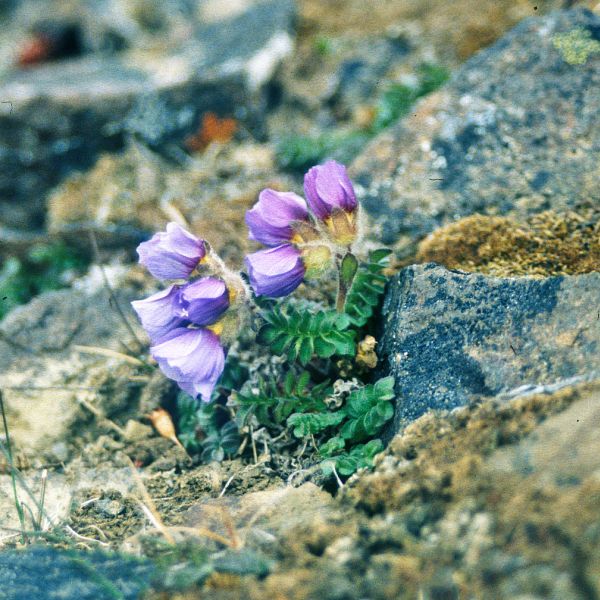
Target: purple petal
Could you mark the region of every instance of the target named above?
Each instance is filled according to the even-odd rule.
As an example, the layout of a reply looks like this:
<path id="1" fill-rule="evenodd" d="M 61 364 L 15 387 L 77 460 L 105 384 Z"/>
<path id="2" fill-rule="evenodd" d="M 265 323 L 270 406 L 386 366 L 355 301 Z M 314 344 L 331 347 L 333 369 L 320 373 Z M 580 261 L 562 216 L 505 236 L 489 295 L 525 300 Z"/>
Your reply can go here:
<path id="1" fill-rule="evenodd" d="M 296 221 L 308 221 L 308 211 L 305 200 L 293 192 L 280 192 L 270 189 L 265 189 L 259 195 L 259 199 L 252 209 L 246 212 L 246 222 L 250 230 L 249 238 L 269 246 L 275 246 L 290 241 L 294 233 L 291 224 Z"/>
<path id="2" fill-rule="evenodd" d="M 318 219 L 323 220 L 330 214 L 330 212 L 327 205 L 322 201 L 317 192 L 316 182 L 318 174 L 317 167 L 313 167 L 304 175 L 304 189 L 308 204 L 313 213 Z"/>
<path id="3" fill-rule="evenodd" d="M 353 212 L 357 207 L 357 203 L 355 193 L 345 167 L 335 161 L 331 160 L 323 164 L 311 168 L 306 174 L 304 180 L 304 188 L 308 203 L 312 211 L 319 219 L 324 220 L 336 210 L 343 210 L 347 212 Z"/>
<path id="4" fill-rule="evenodd" d="M 217 335 L 208 329 L 197 329 L 177 328 L 169 333 L 161 342 L 150 349 L 152 355 L 157 361 L 161 369 L 166 376 L 176 381 L 181 388 L 194 397 L 201 393 L 202 401 L 209 402 L 213 390 L 224 368 L 225 358 L 225 353 Z"/>
<path id="5" fill-rule="evenodd" d="M 277 247 L 250 254 L 245 259 L 251 284 L 256 294 L 260 296 L 277 297 L 286 296 L 296 289 L 303 280 L 305 273 L 305 268 L 300 255 L 300 251 L 291 244 L 286 244 Z"/>
<path id="6" fill-rule="evenodd" d="M 188 284 L 182 288 L 181 293 L 183 304 L 180 315 L 195 324 L 201 326 L 214 324 L 229 306 L 229 294 L 225 283 L 221 280 L 210 277 L 206 277 Z"/>
<path id="7" fill-rule="evenodd" d="M 173 329 L 181 325 L 183 320 L 180 314 L 182 303 L 179 286 L 170 286 L 170 287 L 155 294 L 143 300 L 130 302 L 136 312 L 144 328 L 148 333 L 152 341 L 155 342 L 160 339 Z"/>
<path id="8" fill-rule="evenodd" d="M 206 255 L 205 241 L 199 239 L 175 223 L 168 223 L 165 232 L 158 232 L 148 241 L 140 244 L 137 249 L 139 257 L 139 262 L 145 266 L 153 276 L 161 280 L 183 279 L 188 278 L 200 261 Z"/>

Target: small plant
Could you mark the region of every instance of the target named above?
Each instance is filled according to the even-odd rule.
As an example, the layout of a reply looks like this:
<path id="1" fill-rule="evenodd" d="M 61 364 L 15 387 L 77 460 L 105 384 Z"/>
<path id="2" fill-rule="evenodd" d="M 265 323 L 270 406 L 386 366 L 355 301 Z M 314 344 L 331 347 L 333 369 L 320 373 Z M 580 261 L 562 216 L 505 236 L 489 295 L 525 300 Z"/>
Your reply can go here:
<path id="1" fill-rule="evenodd" d="M 376 105 L 376 116 L 371 126 L 372 133 L 377 134 L 400 118 L 408 114 L 413 104 L 420 98 L 434 91 L 443 85 L 449 79 L 449 73 L 447 69 L 441 66 L 428 63 L 424 63 L 417 69 L 417 83 L 412 86 L 396 83 L 389 85 L 383 92 Z"/>
<path id="2" fill-rule="evenodd" d="M 358 346 L 383 292 L 389 250 L 377 250 L 360 259 L 360 208 L 345 168 L 334 160 L 308 170 L 304 182 L 306 200 L 294 193 L 263 189 L 255 206 L 245 214 L 251 239 L 267 247 L 245 257 L 247 276 L 231 271 L 208 244 L 174 223 L 137 248 L 141 261 L 157 279 L 173 281 L 166 289 L 132 304 L 152 341 L 150 352 L 166 376 L 177 382 L 182 391 L 179 398 L 179 437 L 190 453 L 201 453 L 203 460 L 220 460 L 237 452 L 241 441 L 239 431 L 263 427 L 274 436 L 287 436 L 310 445 L 325 468 L 346 476 L 369 463 L 383 445 L 376 437 L 393 414 L 394 380 L 388 377 L 370 384 L 343 383 L 342 373 L 359 372 L 355 361 Z M 251 323 L 256 323 L 256 341 L 278 357 L 278 369 L 270 374 L 248 372 L 235 358 L 226 362 L 227 350 Z M 292 299 L 284 300 L 305 282 L 331 279 L 334 274 L 337 281 L 337 292 L 333 306 Z"/>
<path id="3" fill-rule="evenodd" d="M 332 130 L 316 135 L 308 135 L 292 134 L 284 136 L 277 145 L 276 150 L 277 161 L 282 168 L 298 172 L 304 171 L 311 165 L 329 158 L 344 162 L 352 160 L 370 139 L 402 117 L 407 115 L 413 105 L 417 100 L 441 87 L 449 79 L 449 71 L 443 66 L 424 62 L 418 68 L 416 74 L 416 84 L 410 85 L 391 83 L 384 87 L 375 103 L 373 120 L 365 130 L 353 129 L 337 131 Z"/>
<path id="4" fill-rule="evenodd" d="M 72 249 L 62 243 L 38 244 L 30 248 L 24 258 L 11 257 L 6 260 L 0 269 L 0 319 L 13 308 L 28 301 L 33 297 L 43 292 L 62 288 L 68 286 L 75 274 L 81 272 L 87 265 L 87 260 Z"/>

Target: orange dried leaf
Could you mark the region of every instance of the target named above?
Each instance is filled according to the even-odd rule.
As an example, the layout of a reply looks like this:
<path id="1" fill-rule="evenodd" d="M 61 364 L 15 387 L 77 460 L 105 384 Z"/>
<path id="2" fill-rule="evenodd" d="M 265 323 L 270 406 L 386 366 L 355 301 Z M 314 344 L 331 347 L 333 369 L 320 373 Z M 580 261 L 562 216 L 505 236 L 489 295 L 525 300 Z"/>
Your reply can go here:
<path id="1" fill-rule="evenodd" d="M 165 409 L 160 408 L 152 411 L 148 416 L 149 419 L 159 435 L 172 441 L 181 448 L 184 449 L 177 437 L 174 424 L 170 414 Z"/>
<path id="2" fill-rule="evenodd" d="M 185 142 L 186 148 L 192 152 L 202 151 L 213 142 L 226 143 L 230 141 L 237 130 L 238 125 L 236 120 L 232 118 L 219 118 L 214 112 L 208 112 L 203 115 L 202 122 L 197 133 L 187 138 Z"/>

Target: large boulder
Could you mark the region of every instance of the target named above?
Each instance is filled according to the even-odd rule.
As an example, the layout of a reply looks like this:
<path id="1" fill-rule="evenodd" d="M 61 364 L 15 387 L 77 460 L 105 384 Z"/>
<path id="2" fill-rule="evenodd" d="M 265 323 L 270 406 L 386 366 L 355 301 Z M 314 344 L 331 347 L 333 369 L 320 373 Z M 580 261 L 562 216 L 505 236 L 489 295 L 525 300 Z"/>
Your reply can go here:
<path id="1" fill-rule="evenodd" d="M 407 267 L 391 281 L 383 309 L 385 322 L 379 348 L 382 370 L 396 378 L 397 404 L 393 427 L 394 432 L 431 409 L 451 409 L 467 404 L 476 397 L 509 397 L 522 387 L 559 386 L 576 378 L 584 379 L 599 375 L 600 319 L 598 311 L 600 292 L 600 273 L 539 279 L 525 278 L 499 278 L 448 270 L 434 264 Z"/>
<path id="2" fill-rule="evenodd" d="M 352 170 L 365 206 L 377 226 L 374 233 L 406 255 L 412 254 L 415 242 L 441 225 L 474 213 L 497 215 L 510 214 L 518 219 L 546 209 L 569 210 L 599 203 L 600 96 L 600 16 L 586 9 L 574 9 L 525 20 L 493 45 L 474 56 L 459 69 L 446 87 L 425 99 L 401 122 L 376 138 L 354 162 Z"/>

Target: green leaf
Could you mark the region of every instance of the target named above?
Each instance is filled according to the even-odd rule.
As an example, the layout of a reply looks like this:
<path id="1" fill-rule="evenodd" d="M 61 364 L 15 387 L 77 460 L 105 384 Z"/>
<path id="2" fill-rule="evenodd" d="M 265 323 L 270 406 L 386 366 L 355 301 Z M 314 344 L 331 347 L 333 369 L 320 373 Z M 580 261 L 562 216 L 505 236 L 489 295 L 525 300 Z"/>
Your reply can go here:
<path id="1" fill-rule="evenodd" d="M 378 434 L 384 424 L 393 417 L 394 411 L 393 405 L 389 402 L 386 401 L 378 403 L 366 413 L 362 420 L 363 427 L 367 435 L 371 436 Z"/>
<path id="2" fill-rule="evenodd" d="M 376 454 L 380 453 L 384 449 L 384 445 L 380 439 L 373 439 L 364 445 L 363 450 L 363 456 L 367 459 L 372 460 Z"/>
<path id="3" fill-rule="evenodd" d="M 294 373 L 290 370 L 287 374 L 285 379 L 284 388 L 286 395 L 291 395 L 294 389 L 295 380 Z"/>
<path id="4" fill-rule="evenodd" d="M 365 444 L 355 446 L 349 453 L 345 453 L 329 458 L 321 463 L 321 469 L 326 474 L 331 474 L 334 466 L 339 476 L 348 477 L 361 468 L 369 468 L 373 466 L 373 460 L 374 456 L 383 450 L 383 443 L 378 439 L 374 439 Z"/>
<path id="5" fill-rule="evenodd" d="M 344 439 L 336 436 L 331 438 L 326 442 L 319 447 L 319 453 L 324 457 L 330 457 L 341 452 L 345 449 L 345 443 Z"/>
<path id="6" fill-rule="evenodd" d="M 300 347 L 298 355 L 299 360 L 302 365 L 306 365 L 310 360 L 313 354 L 314 348 L 314 342 L 313 338 L 309 337 L 304 337 L 300 343 Z"/>
<path id="7" fill-rule="evenodd" d="M 381 249 L 370 252 L 368 261 L 360 265 L 346 299 L 345 312 L 353 326 L 360 327 L 364 326 L 372 316 L 374 308 L 379 304 L 381 296 L 384 292 L 387 279 L 381 272 L 388 266 L 388 258 L 391 252 L 387 249 Z"/>
<path id="8" fill-rule="evenodd" d="M 298 376 L 295 388 L 296 393 L 301 395 L 307 391 L 308 384 L 310 383 L 310 375 L 308 371 L 304 371 Z M 290 370 L 290 374 L 292 373 Z"/>
<path id="9" fill-rule="evenodd" d="M 346 440 L 359 440 L 365 437 L 366 433 L 364 430 L 361 419 L 351 419 L 346 422 L 341 429 L 340 432 L 341 437 Z"/>
<path id="10" fill-rule="evenodd" d="M 313 314 L 309 310 L 301 311 L 288 305 L 284 311 L 278 307 L 263 313 L 264 324 L 259 331 L 257 339 L 260 343 L 270 346 L 272 352 L 279 355 L 286 355 L 289 361 L 297 360 L 303 365 L 307 364 L 315 354 L 322 358 L 328 358 L 335 354 L 353 356 L 356 350 L 354 339 L 356 333 L 348 328 L 352 322 L 349 316 L 332 311 L 319 311 Z"/>
<path id="11" fill-rule="evenodd" d="M 323 338 L 318 338 L 314 340 L 314 345 L 315 351 L 318 356 L 322 358 L 328 358 L 335 354 L 337 350 L 337 345 Z"/>
<path id="12" fill-rule="evenodd" d="M 342 410 L 349 418 L 340 431 L 340 435 L 345 439 L 353 441 L 361 441 L 379 433 L 386 422 L 393 418 L 394 408 L 390 401 L 394 396 L 394 378 L 389 376 L 379 380 L 374 384 L 368 384 L 350 393 Z"/>
<path id="13" fill-rule="evenodd" d="M 358 262 L 355 256 L 351 253 L 347 253 L 342 260 L 340 267 L 340 275 L 341 281 L 344 286 L 344 289 L 348 289 L 351 285 L 358 268 Z"/>
<path id="14" fill-rule="evenodd" d="M 309 435 L 318 433 L 328 427 L 338 425 L 346 417 L 341 411 L 334 413 L 293 413 L 287 420 L 287 425 L 294 428 L 293 432 L 296 437 L 303 437 Z"/>
<path id="15" fill-rule="evenodd" d="M 392 250 L 387 248 L 384 248 L 371 251 L 369 255 L 369 259 L 370 263 L 376 264 L 380 264 L 392 254 Z"/>
<path id="16" fill-rule="evenodd" d="M 345 455 L 340 458 L 336 460 L 336 469 L 339 475 L 347 477 L 353 474 L 358 469 L 359 463 L 359 459 L 357 456 Z"/>

